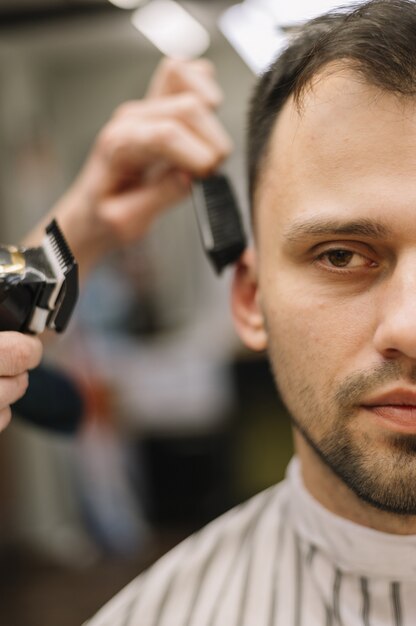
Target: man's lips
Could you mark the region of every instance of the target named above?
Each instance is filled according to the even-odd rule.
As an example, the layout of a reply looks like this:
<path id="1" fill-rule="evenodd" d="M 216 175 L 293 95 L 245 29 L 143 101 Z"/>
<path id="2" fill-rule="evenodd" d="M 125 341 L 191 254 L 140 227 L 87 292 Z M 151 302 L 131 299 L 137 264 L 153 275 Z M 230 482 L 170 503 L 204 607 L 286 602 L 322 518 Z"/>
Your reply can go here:
<path id="1" fill-rule="evenodd" d="M 405 389 L 397 389 L 377 396 L 363 402 L 361 406 L 372 414 L 383 427 L 399 432 L 416 434 L 416 391 Z"/>

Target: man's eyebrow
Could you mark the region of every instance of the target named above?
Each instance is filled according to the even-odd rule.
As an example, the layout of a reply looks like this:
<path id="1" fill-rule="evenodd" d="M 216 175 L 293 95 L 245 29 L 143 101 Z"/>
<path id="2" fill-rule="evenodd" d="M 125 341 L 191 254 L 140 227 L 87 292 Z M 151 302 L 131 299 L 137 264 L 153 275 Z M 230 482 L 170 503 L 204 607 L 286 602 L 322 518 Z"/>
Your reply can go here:
<path id="1" fill-rule="evenodd" d="M 291 242 L 295 242 L 306 237 L 316 237 L 326 235 L 331 235 L 362 236 L 375 239 L 385 238 L 391 234 L 391 230 L 384 225 L 365 218 L 347 221 L 312 218 L 307 220 L 300 220 L 290 225 L 283 234 L 285 239 Z"/>

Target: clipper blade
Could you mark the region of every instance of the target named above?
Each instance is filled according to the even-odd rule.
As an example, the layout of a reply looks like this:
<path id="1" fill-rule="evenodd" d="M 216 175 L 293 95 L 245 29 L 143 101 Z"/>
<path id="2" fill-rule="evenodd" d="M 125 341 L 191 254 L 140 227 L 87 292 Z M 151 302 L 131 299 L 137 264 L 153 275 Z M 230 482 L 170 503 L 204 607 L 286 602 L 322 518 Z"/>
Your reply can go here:
<path id="1" fill-rule="evenodd" d="M 60 333 L 64 331 L 68 323 L 78 298 L 78 266 L 66 240 L 56 221 L 52 220 L 46 228 L 46 235 L 43 242 L 43 248 L 48 259 L 55 271 L 57 282 L 57 288 L 54 293 L 53 298 L 49 303 L 52 312 L 48 321 L 48 327 L 53 329 Z"/>
<path id="2" fill-rule="evenodd" d="M 46 233 L 51 243 L 53 249 L 64 272 L 68 270 L 75 262 L 74 257 L 55 219 L 53 220 L 46 228 Z"/>

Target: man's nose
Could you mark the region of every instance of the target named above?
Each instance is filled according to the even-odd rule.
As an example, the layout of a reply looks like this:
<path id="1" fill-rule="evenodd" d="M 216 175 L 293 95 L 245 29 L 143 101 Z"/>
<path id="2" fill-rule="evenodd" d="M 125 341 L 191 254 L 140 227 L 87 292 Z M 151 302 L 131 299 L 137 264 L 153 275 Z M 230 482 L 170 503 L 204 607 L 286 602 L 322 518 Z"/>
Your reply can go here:
<path id="1" fill-rule="evenodd" d="M 379 311 L 379 322 L 374 337 L 374 343 L 377 350 L 386 358 L 396 358 L 402 355 L 416 360 L 416 257 L 411 266 L 396 267 L 394 272 L 385 289 Z"/>

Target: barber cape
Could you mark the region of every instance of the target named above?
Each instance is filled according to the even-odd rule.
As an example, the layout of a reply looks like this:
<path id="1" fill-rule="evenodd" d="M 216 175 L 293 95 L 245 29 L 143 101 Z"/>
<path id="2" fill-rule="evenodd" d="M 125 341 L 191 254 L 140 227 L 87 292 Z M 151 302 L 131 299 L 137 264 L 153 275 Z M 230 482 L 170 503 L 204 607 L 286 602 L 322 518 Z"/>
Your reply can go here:
<path id="1" fill-rule="evenodd" d="M 224 515 L 179 545 L 122 591 L 89 622 L 88 626 L 375 626 L 416 626 L 416 536 L 400 536 L 383 533 L 358 525 L 332 514 L 311 497 L 302 484 L 299 462 L 295 458 L 290 464 L 286 480 L 258 495 Z"/>

